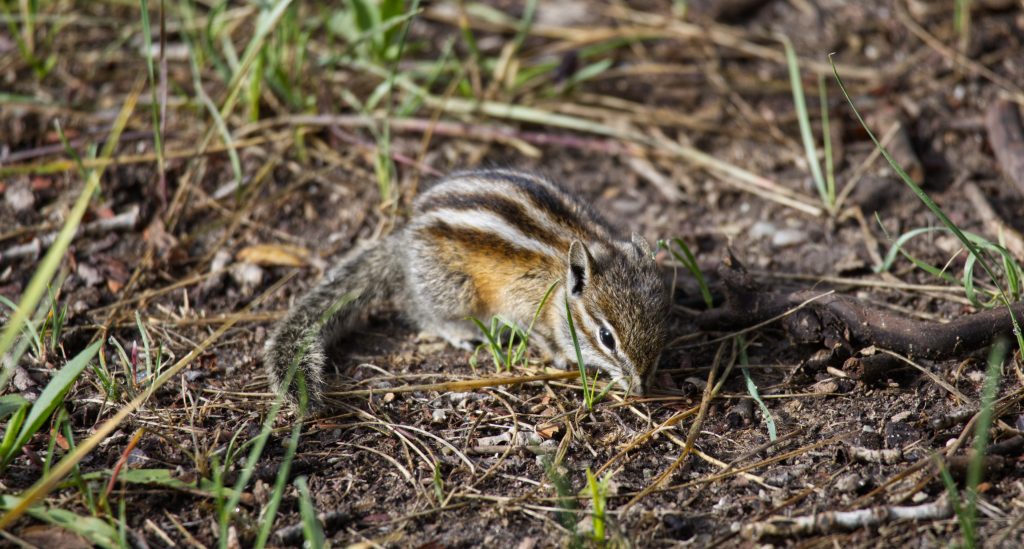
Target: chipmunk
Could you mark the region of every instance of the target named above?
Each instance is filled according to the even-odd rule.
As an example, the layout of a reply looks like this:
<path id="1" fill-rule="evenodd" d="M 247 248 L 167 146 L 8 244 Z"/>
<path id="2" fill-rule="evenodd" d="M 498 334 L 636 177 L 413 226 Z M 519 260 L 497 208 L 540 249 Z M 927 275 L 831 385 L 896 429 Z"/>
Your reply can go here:
<path id="1" fill-rule="evenodd" d="M 458 172 L 446 177 L 416 199 L 408 225 L 380 242 L 352 254 L 333 267 L 319 283 L 300 300 L 274 330 L 266 346 L 264 362 L 272 386 L 277 389 L 294 364 L 304 376 L 310 408 L 322 407 L 327 346 L 352 331 L 365 313 L 392 307 L 423 330 L 437 335 L 458 348 L 473 350 L 481 337 L 471 318 L 486 319 L 496 316 L 526 331 L 537 315 L 529 340 L 560 367 L 577 362 L 566 314 L 567 305 L 571 313 L 584 363 L 607 373 L 628 391 L 640 395 L 655 370 L 667 337 L 668 293 L 646 240 L 634 232 L 630 241 L 617 239 L 608 223 L 583 201 L 540 176 L 516 171 L 496 169 Z M 554 288 L 541 309 L 537 308 L 553 284 Z M 295 382 L 288 389 L 289 397 L 296 398 Z"/>

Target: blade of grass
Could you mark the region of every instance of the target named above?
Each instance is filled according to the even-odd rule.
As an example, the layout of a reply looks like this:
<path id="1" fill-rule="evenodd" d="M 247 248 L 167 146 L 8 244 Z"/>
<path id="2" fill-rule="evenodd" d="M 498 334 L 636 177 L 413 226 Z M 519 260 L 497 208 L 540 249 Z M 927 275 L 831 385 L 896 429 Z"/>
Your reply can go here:
<path id="1" fill-rule="evenodd" d="M 325 547 L 325 536 L 321 525 L 316 515 L 316 510 L 311 497 L 305 476 L 296 479 L 295 484 L 297 486 L 300 496 L 300 514 L 302 519 L 304 539 L 307 547 Z"/>
<path id="2" fill-rule="evenodd" d="M 660 241 L 658 245 L 663 245 L 692 275 L 696 280 L 703 299 L 706 305 L 710 310 L 713 306 L 713 298 L 704 276 L 693 253 L 681 238 L 676 238 L 672 240 L 683 252 L 682 256 L 674 250 L 665 241 Z"/>
<path id="3" fill-rule="evenodd" d="M 121 547 L 117 530 L 105 521 L 99 518 L 79 515 L 68 510 L 38 506 L 27 507 L 27 513 L 38 520 L 55 525 L 80 535 L 91 543 L 101 547 L 115 549 Z M 8 510 L 24 506 L 25 502 L 23 498 L 10 495 L 0 495 L 0 508 Z"/>
<path id="4" fill-rule="evenodd" d="M 576 356 L 580 377 L 582 383 L 584 400 L 587 410 L 592 410 L 594 402 L 593 389 L 589 383 L 584 362 L 580 348 L 579 343 L 571 310 L 569 304 L 568 297 L 565 298 L 565 306 L 566 316 L 573 346 Z"/>
<path id="5" fill-rule="evenodd" d="M 161 103 L 159 95 L 152 46 L 153 42 L 148 7 L 148 0 L 139 0 L 143 35 L 145 42 L 144 50 L 147 68 L 147 72 L 151 93 L 151 102 L 150 109 L 153 128 L 154 148 L 157 158 L 158 174 L 162 178 L 165 171 L 165 166 L 160 109 Z M 165 38 L 162 32 L 161 37 L 161 56 L 165 55 L 164 48 Z"/>
<path id="6" fill-rule="evenodd" d="M 791 42 L 785 35 L 780 35 L 779 39 L 784 47 L 789 72 L 791 88 L 802 140 L 809 169 L 816 187 L 823 203 L 827 209 L 831 210 L 834 204 L 834 192 L 830 195 L 827 189 L 818 158 L 814 138 L 812 132 L 797 58 Z"/>
<path id="7" fill-rule="evenodd" d="M 826 184 L 829 201 L 828 203 L 832 205 L 834 212 L 836 203 L 836 185 L 831 138 L 829 111 L 826 81 L 824 75 L 819 74 L 818 78 L 822 133 L 825 168 Z"/>
<path id="8" fill-rule="evenodd" d="M 745 337 L 741 335 L 737 337 L 739 349 L 739 358 L 741 366 L 741 370 L 743 374 L 748 392 L 758 405 L 762 413 L 769 435 L 769 439 L 773 442 L 777 440 L 777 430 L 774 417 L 761 397 L 757 386 L 752 379 L 748 367 L 749 363 L 746 352 L 747 344 Z"/>
<path id="9" fill-rule="evenodd" d="M 966 512 L 973 524 L 977 514 L 978 494 L 978 486 L 982 481 L 986 450 L 989 438 L 989 428 L 992 424 L 994 403 L 998 394 L 1001 370 L 1008 351 L 1008 346 L 1006 340 L 1000 339 L 992 347 L 989 354 L 985 382 L 983 388 L 978 422 L 975 428 L 973 455 L 968 464 L 967 481 L 967 507 Z"/>
<path id="10" fill-rule="evenodd" d="M 59 405 L 63 403 L 63 398 L 82 372 L 99 350 L 102 342 L 97 341 L 77 355 L 62 368 L 58 372 L 47 384 L 29 412 L 17 437 L 0 462 L 0 471 L 4 470 L 10 463 L 24 444 L 36 433 Z"/>

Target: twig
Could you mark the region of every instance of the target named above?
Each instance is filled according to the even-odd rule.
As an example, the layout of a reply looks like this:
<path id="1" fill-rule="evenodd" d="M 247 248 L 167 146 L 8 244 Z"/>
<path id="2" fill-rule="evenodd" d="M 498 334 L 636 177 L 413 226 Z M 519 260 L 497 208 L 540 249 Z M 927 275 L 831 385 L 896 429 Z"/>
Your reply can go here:
<path id="1" fill-rule="evenodd" d="M 303 532 L 304 524 L 301 522 L 281 528 L 274 532 L 273 537 L 276 543 L 289 546 L 302 544 L 303 538 Z M 343 526 L 353 521 L 352 515 L 348 513 L 337 511 L 322 513 L 317 514 L 317 519 L 321 524 L 326 533 L 334 532 Z"/>
<path id="2" fill-rule="evenodd" d="M 755 325 L 776 317 L 816 295 L 817 300 L 795 314 L 786 317 L 784 327 L 797 342 L 830 342 L 826 347 L 832 348 L 835 343 L 864 347 L 875 346 L 913 357 L 944 359 L 983 347 L 999 336 L 1012 334 L 1012 327 L 1008 308 L 1002 307 L 962 316 L 944 324 L 934 322 L 913 320 L 884 311 L 865 307 L 850 297 L 832 294 L 822 297 L 812 291 L 780 293 L 766 291 L 755 283 L 734 257 L 719 268 L 719 274 L 724 282 L 728 296 L 725 306 L 702 313 L 697 319 L 698 326 L 705 331 L 729 331 Z M 1015 315 L 1024 315 L 1024 301 L 1011 304 Z"/>
<path id="3" fill-rule="evenodd" d="M 101 234 L 117 230 L 129 230 L 134 228 L 138 222 L 139 206 L 132 206 L 129 210 L 113 217 L 95 221 L 81 226 L 76 236 Z M 40 253 L 54 242 L 58 235 L 57 231 L 36 238 L 29 242 L 11 247 L 4 251 L 0 252 L 0 262 L 6 262 L 23 258 L 35 259 L 39 257 Z"/>
<path id="4" fill-rule="evenodd" d="M 377 394 L 436 391 L 459 392 L 490 387 L 513 385 L 542 381 L 551 381 L 578 378 L 579 372 L 559 372 L 555 373 L 526 376 L 500 377 L 415 385 L 411 385 L 388 388 L 356 390 L 324 393 L 328 396 L 333 397 L 360 396 L 369 396 Z"/>
<path id="5" fill-rule="evenodd" d="M 854 511 L 837 511 L 792 518 L 780 517 L 743 526 L 742 533 L 746 539 L 757 540 L 767 537 L 788 537 L 804 535 L 823 534 L 868 527 L 875 527 L 892 522 L 907 520 L 942 520 L 952 517 L 953 511 L 945 493 L 935 501 L 917 506 L 884 506 Z"/>

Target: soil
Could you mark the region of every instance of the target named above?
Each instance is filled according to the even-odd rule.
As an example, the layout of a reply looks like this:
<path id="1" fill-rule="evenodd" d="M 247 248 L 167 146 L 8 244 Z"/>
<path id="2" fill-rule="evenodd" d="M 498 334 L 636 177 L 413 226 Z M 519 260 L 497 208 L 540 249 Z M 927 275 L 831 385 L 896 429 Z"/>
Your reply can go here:
<path id="1" fill-rule="evenodd" d="M 675 27 L 667 2 L 543 4 L 519 55 L 525 64 L 553 63 L 541 84 L 510 91 L 499 86 L 488 98 L 577 117 L 615 129 L 609 134 L 421 106 L 411 117 L 463 123 L 460 131 L 429 133 L 394 127 L 389 149 L 398 159 L 393 200 L 383 201 L 375 172 L 376 136 L 365 128 L 288 122 L 298 113 L 353 114 L 344 94 L 366 99 L 382 80 L 350 66 L 304 66 L 295 79 L 310 92 L 311 108 L 291 106 L 279 90 L 263 89 L 258 124 L 238 108 L 226 121 L 237 142 L 242 188 L 233 191 L 234 170 L 205 107 L 195 98 L 188 60 L 170 53 L 166 151 L 193 151 L 211 133 L 214 152 L 168 157 L 165 192 L 160 187 L 146 87 L 83 222 L 89 224 L 138 208 L 138 221 L 131 227 L 80 234 L 64 257 L 58 296 L 69 311 L 58 349 L 23 355 L 7 392 L 35 398 L 57 369 L 96 338 L 104 338 L 104 362 L 121 389 L 112 395 L 90 367 L 64 403 L 78 444 L 147 386 L 142 358 L 126 365 L 113 342 L 142 357 L 141 323 L 166 365 L 190 361 L 80 463 L 80 473 L 103 472 L 91 490 L 102 492 L 113 468 L 164 469 L 185 483 L 221 477 L 234 484 L 275 400 L 262 370 L 261 353 L 271 327 L 336 258 L 401 226 L 411 197 L 445 172 L 478 166 L 507 166 L 539 172 L 579 194 L 623 229 L 655 239 L 680 237 L 692 248 L 720 306 L 725 294 L 715 270 L 730 251 L 764 291 L 835 290 L 868 307 L 938 323 L 979 311 L 959 286 L 928 273 L 901 255 L 886 274 L 874 270 L 899 234 L 941 224 L 878 154 L 832 76 L 826 55 L 833 51 L 853 102 L 879 137 L 900 122 L 888 143 L 897 158 L 958 227 L 996 242 L 1024 231 L 1024 197 L 996 159 L 985 116 L 996 101 L 1024 99 L 1024 12 L 1018 2 L 974 1 L 962 64 L 951 2 L 768 1 L 689 4 L 688 27 Z M 650 397 L 634 398 L 614 390 L 588 411 L 577 379 L 471 389 L 405 391 L 406 386 L 548 372 L 542 360 L 498 374 L 487 351 L 459 352 L 388 314 L 379 315 L 332 352 L 332 391 L 374 390 L 371 395 L 336 396 L 331 411 L 305 419 L 272 532 L 271 545 L 301 544 L 299 477 L 304 477 L 331 544 L 400 547 L 533 547 L 598 544 L 587 470 L 606 480 L 606 543 L 621 546 L 948 546 L 966 539 L 955 513 L 890 521 L 892 506 L 923 508 L 949 498 L 936 463 L 945 462 L 961 492 L 986 370 L 987 348 L 935 361 L 914 357 L 868 380 L 817 360 L 824 346 L 793 341 L 778 322 L 744 333 L 746 381 L 736 331 L 705 333 L 696 328 L 703 304 L 692 277 L 663 250 L 658 258 L 676 278 L 672 337 Z M 0 294 L 17 302 L 40 262 L 34 257 L 10 257 L 9 250 L 59 229 L 86 181 L 74 163 L 49 169 L 66 156 L 53 125 L 56 120 L 82 156 L 106 135 L 146 65 L 139 51 L 138 8 L 91 3 L 43 46 L 58 57 L 53 70 L 40 81 L 9 36 L 0 35 L 0 74 L 7 103 L 0 112 Z M 988 438 L 1010 448 L 991 462 L 978 489 L 977 540 L 988 548 L 1024 545 L 1024 452 L 1013 441 L 1024 428 L 1020 353 L 1014 350 L 999 373 L 999 405 Z M 217 501 L 208 490 L 119 482 L 102 516 L 116 522 L 122 500 L 130 544 L 212 546 L 218 544 Z M 814 135 L 821 137 L 817 74 L 826 85 L 836 187 L 849 195 L 835 216 L 824 212 L 808 169 L 779 34 L 788 35 L 800 60 Z M 258 535 L 298 413 L 289 404 L 278 415 L 231 523 L 228 546 L 250 547 Z M 401 72 L 423 71 L 416 62 L 441 58 L 443 40 L 458 33 L 455 7 L 432 4 L 413 24 Z M 937 229 L 905 242 L 913 259 L 960 278 L 968 255 L 953 235 Z M 0 477 L 2 493 L 19 494 L 41 477 L 52 434 L 46 427 Z M 515 33 L 473 14 L 469 18 L 481 56 L 496 59 Z M 768 182 L 760 188 L 675 154 L 660 142 L 692 147 Z M 45 505 L 90 515 L 82 488 L 72 482 L 50 492 Z M 7 531 L 44 547 L 56 534 L 23 517 Z M 867 509 L 882 519 L 873 524 L 841 528 L 830 514 Z M 253 13 L 232 7 L 242 24 L 232 37 L 240 53 L 254 26 Z M 769 519 L 818 516 L 819 528 L 795 533 Z M 201 71 L 213 101 L 221 105 L 227 88 L 213 67 Z M 565 81 L 597 59 L 611 59 L 610 68 L 573 86 Z M 314 32 L 309 56 L 327 55 L 333 42 Z M 181 45 L 177 10 L 171 10 L 168 46 Z M 591 57 L 587 46 L 637 34 Z M 450 73 L 430 87 L 435 96 L 458 93 L 446 86 Z M 970 196 L 974 186 L 995 212 L 989 217 Z M 471 59 L 466 43 L 457 40 L 452 54 Z M 500 138 L 481 137 L 472 127 L 504 132 Z M 480 72 L 482 94 L 492 81 L 490 69 Z M 524 8 L 493 4 L 517 19 Z M 707 385 L 725 379 L 718 393 L 707 399 Z M 655 141 L 637 144 L 627 133 L 639 132 Z M 194 358 L 188 354 L 208 337 L 212 343 Z M 977 268 L 979 289 L 994 288 Z M 750 397 L 751 384 L 763 398 L 764 408 Z"/>

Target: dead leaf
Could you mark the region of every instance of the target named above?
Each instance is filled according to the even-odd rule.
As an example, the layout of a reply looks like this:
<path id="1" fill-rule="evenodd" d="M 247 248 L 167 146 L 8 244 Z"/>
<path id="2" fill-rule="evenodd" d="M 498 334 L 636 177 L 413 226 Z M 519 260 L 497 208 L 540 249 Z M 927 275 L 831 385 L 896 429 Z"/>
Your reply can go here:
<path id="1" fill-rule="evenodd" d="M 294 246 L 271 244 L 258 244 L 245 247 L 236 254 L 236 260 L 264 266 L 277 266 L 300 267 L 306 265 L 311 252 L 303 248 Z"/>
<path id="2" fill-rule="evenodd" d="M 110 219 L 116 216 L 114 212 L 109 206 L 101 206 L 93 209 L 96 218 L 101 219 Z"/>
<path id="3" fill-rule="evenodd" d="M 163 255 L 169 250 L 177 246 L 178 242 L 176 238 L 171 234 L 167 232 L 163 222 L 158 216 L 143 230 L 143 239 L 154 246 L 159 253 Z"/>
<path id="4" fill-rule="evenodd" d="M 117 294 L 123 288 L 124 284 L 112 278 L 107 278 L 107 284 L 108 290 L 113 294 Z"/>
<path id="5" fill-rule="evenodd" d="M 39 191 L 46 190 L 50 189 L 53 185 L 53 180 L 48 178 L 40 177 L 34 177 L 31 181 L 31 189 L 34 191 Z"/>
<path id="6" fill-rule="evenodd" d="M 551 439 L 558 433 L 560 429 L 557 424 L 541 424 L 536 427 L 536 433 L 542 437 L 546 439 Z"/>
<path id="7" fill-rule="evenodd" d="M 35 526 L 28 526 L 19 533 L 20 537 L 25 541 L 35 546 L 42 547 L 60 547 L 63 549 L 88 549 L 93 546 L 84 538 L 70 531 L 57 526 L 49 525 L 37 525 Z"/>

